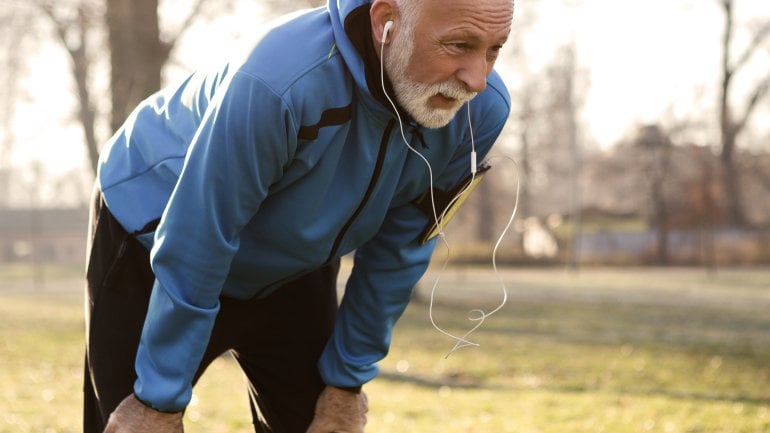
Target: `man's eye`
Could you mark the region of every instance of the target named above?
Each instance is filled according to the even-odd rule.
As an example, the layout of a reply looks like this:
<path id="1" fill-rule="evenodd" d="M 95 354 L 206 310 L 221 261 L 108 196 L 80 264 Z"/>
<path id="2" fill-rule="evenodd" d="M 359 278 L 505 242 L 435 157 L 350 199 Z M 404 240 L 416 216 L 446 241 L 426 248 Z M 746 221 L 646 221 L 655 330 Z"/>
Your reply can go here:
<path id="1" fill-rule="evenodd" d="M 452 43 L 449 45 L 453 48 L 457 50 L 463 51 L 467 51 L 471 49 L 472 47 L 467 43 L 462 42 L 458 42 L 456 43 Z"/>

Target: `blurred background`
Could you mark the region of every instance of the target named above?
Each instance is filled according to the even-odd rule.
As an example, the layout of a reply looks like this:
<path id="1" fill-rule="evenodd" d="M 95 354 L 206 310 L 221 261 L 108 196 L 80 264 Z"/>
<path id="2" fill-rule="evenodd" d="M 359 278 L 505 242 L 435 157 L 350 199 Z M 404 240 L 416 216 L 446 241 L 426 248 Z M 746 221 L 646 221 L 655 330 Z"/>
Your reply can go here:
<path id="1" fill-rule="evenodd" d="M 489 243 L 496 241 L 508 218 L 519 186 L 520 196 L 516 222 L 500 252 L 500 261 L 512 263 L 559 263 L 575 267 L 586 264 L 734 265 L 769 263 L 770 252 L 770 2 L 755 0 L 655 0 L 643 1 L 581 0 L 518 0 L 514 28 L 498 67 L 512 93 L 512 116 L 491 160 L 495 169 L 449 231 L 454 243 L 463 245 L 455 259 L 466 262 L 487 260 Z M 83 262 L 86 209 L 100 147 L 139 101 L 163 85 L 229 53 L 249 48 L 264 22 L 293 9 L 319 5 L 323 1 L 285 2 L 274 0 L 0 0 L 0 213 L 0 262 Z"/>
<path id="2" fill-rule="evenodd" d="M 432 266 L 397 327 L 389 356 L 381 364 L 382 374 L 367 386 L 371 407 L 367 432 L 666 433 L 770 433 L 770 92 L 770 1 L 762 0 L 517 0 L 513 31 L 497 66 L 512 93 L 512 115 L 490 158 L 493 168 L 447 229 L 451 267 Z M 0 363 L 0 433 L 80 432 L 84 335 L 82 294 L 88 208 L 99 149 L 139 101 L 166 83 L 182 79 L 192 70 L 249 47 L 267 21 L 295 9 L 320 5 L 323 1 L 243 0 L 0 0 Z M 251 432 L 244 382 L 236 363 L 226 356 L 214 363 L 198 385 L 184 419 L 187 432 Z M 454 335 L 464 335 L 479 316 L 477 307 L 489 312 L 500 304 L 505 289 L 508 303 L 470 338 L 477 346 L 446 356 L 455 342 L 433 329 L 433 322 Z M 492 273 L 491 252 L 517 204 L 516 218 L 496 253 L 499 273 Z M 427 300 L 436 287 L 431 318 Z M 351 263 L 344 261 L 341 284 Z"/>

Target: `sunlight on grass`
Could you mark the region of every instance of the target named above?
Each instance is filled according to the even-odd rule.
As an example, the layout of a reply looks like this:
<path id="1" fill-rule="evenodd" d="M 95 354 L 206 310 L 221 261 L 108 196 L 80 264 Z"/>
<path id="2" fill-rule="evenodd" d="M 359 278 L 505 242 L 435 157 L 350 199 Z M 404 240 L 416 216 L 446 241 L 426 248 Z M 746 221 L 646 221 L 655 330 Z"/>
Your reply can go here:
<path id="1" fill-rule="evenodd" d="M 208 369 L 194 389 L 193 398 L 185 414 L 185 433 L 220 433 L 253 432 L 245 379 L 235 361 L 229 357 L 223 357 L 216 360 Z"/>
<path id="2" fill-rule="evenodd" d="M 0 433 L 32 432 L 59 433 L 81 431 L 83 337 L 82 302 L 77 294 L 63 294 L 39 295 L 9 294 L 0 295 L 0 357 L 3 366 L 0 371 Z"/>
<path id="3" fill-rule="evenodd" d="M 390 355 L 381 363 L 382 375 L 365 387 L 370 399 L 368 433 L 405 432 L 627 433 L 634 432 L 688 433 L 727 432 L 770 433 L 770 317 L 767 313 L 770 272 L 745 272 L 723 272 L 716 280 L 682 270 L 645 270 L 646 280 L 640 281 L 640 272 L 588 271 L 568 281 L 550 270 L 514 270 L 506 274 L 513 288 L 510 303 L 471 338 L 481 347 L 463 349 L 445 358 L 454 343 L 433 329 L 427 317 L 427 305 L 415 301 L 397 326 Z M 76 288 L 69 291 L 0 291 L 0 386 L 0 433 L 60 433 L 81 431 L 83 334 L 82 299 Z M 252 432 L 245 382 L 233 359 L 222 357 L 212 365 L 194 390 L 195 396 L 185 415 L 187 433 Z M 447 278 L 445 287 L 452 292 L 464 288 L 463 296 L 444 297 L 434 313 L 438 321 L 450 331 L 461 333 L 468 327 L 467 312 L 472 303 L 491 303 L 483 278 Z M 645 284 L 652 286 L 646 298 L 635 287 Z M 743 297 L 741 303 L 731 301 L 737 290 Z M 467 291 L 478 286 L 476 299 Z M 689 293 L 699 286 L 700 293 Z"/>

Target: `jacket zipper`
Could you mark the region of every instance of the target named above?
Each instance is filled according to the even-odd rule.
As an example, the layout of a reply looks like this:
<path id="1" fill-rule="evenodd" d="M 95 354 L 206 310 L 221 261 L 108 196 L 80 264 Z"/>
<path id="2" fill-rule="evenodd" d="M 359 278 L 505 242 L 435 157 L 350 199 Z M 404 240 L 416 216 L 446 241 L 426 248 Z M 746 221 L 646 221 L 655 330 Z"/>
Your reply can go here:
<path id="1" fill-rule="evenodd" d="M 384 130 L 374 170 L 367 189 L 361 201 L 355 211 L 347 221 L 336 238 L 329 255 L 325 263 L 329 263 L 335 256 L 344 237 L 352 225 L 363 210 L 370 198 L 381 174 L 388 146 L 389 139 L 396 121 L 392 118 Z"/>

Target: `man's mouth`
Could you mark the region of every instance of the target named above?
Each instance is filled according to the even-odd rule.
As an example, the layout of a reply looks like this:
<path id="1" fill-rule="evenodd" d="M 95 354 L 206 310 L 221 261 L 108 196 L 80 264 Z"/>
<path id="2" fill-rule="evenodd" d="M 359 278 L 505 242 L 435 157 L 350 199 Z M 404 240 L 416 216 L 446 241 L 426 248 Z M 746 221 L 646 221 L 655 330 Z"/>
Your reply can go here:
<path id="1" fill-rule="evenodd" d="M 442 93 L 439 93 L 429 98 L 429 102 L 434 108 L 449 109 L 456 107 L 458 100 L 455 98 L 446 95 Z"/>

